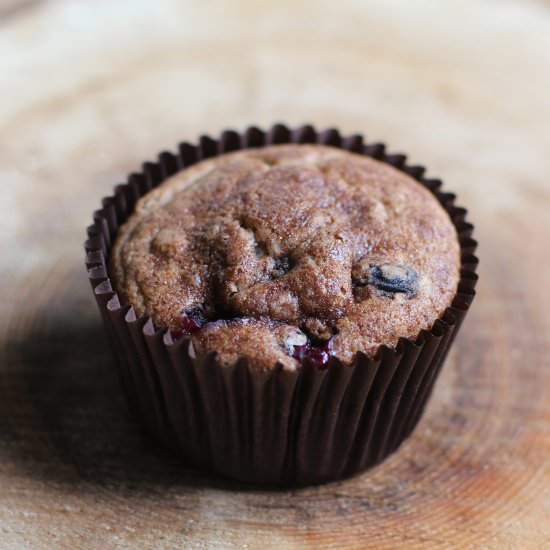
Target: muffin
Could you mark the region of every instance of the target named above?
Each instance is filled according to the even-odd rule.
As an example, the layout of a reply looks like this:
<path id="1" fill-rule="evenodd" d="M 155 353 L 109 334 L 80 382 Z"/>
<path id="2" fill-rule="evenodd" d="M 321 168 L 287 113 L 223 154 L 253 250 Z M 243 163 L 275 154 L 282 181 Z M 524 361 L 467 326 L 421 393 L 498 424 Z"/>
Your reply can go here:
<path id="1" fill-rule="evenodd" d="M 300 485 L 345 477 L 381 460 L 399 445 L 417 422 L 446 352 L 473 295 L 474 275 L 466 271 L 474 265 L 471 226 L 463 221 L 464 211 L 451 206 L 452 198 L 432 192 L 433 182 L 414 179 L 422 170 L 394 168 L 381 148 L 369 149 L 356 137 L 343 141 L 332 131 L 332 139 L 299 139 L 314 132 L 308 127 L 291 132 L 279 126 L 288 139 L 271 139 L 247 148 L 247 135 L 225 134 L 212 158 L 203 159 L 211 150 L 212 140 L 204 140 L 199 148 L 180 147 L 180 159 L 166 154 L 149 181 L 134 175 L 129 184 L 133 197 L 119 187 L 119 197 L 104 202 L 101 249 L 88 245 L 90 276 L 116 350 L 128 394 L 153 433 L 195 464 L 248 482 Z M 389 157 L 399 166 L 403 157 Z M 377 153 L 378 160 L 364 153 Z"/>

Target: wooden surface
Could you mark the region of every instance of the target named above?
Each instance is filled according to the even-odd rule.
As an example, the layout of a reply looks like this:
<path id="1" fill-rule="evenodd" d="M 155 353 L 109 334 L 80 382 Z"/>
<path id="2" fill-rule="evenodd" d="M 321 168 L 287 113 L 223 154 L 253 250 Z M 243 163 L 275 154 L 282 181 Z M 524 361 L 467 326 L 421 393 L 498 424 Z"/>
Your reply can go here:
<path id="1" fill-rule="evenodd" d="M 550 261 L 548 253 L 550 190 L 550 4 L 544 1 L 342 2 L 257 2 L 37 1 L 0 0 L 0 288 L 0 548 L 396 548 L 550 548 Z M 126 409 L 83 269 L 81 242 L 99 200 L 145 159 L 199 133 L 277 120 L 339 126 L 345 132 L 360 131 L 408 153 L 457 193 L 476 224 L 481 262 L 478 297 L 448 360 L 424 418 L 411 439 L 384 464 L 365 475 L 336 484 L 290 492 L 252 490 L 188 471 L 142 435 Z"/>

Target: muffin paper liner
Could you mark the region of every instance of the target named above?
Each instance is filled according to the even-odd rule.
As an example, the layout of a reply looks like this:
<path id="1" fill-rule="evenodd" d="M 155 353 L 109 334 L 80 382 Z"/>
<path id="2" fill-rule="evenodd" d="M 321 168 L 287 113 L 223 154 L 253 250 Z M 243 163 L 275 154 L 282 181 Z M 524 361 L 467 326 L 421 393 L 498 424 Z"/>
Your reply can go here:
<path id="1" fill-rule="evenodd" d="M 365 143 L 361 134 L 342 137 L 336 128 L 318 132 L 310 125 L 292 129 L 277 123 L 268 132 L 252 126 L 242 133 L 230 130 L 223 132 L 218 140 L 202 135 L 198 145 L 180 143 L 177 154 L 162 152 L 157 161 L 144 163 L 141 172 L 130 175 L 127 183 L 116 187 L 114 195 L 102 200 L 102 208 L 96 211 L 85 245 L 88 274 L 114 353 L 129 403 L 149 432 L 196 467 L 213 471 L 242 481 L 267 485 L 298 486 L 334 480 L 354 474 L 379 462 L 395 450 L 412 431 L 420 418 L 444 360 L 475 294 L 477 258 L 473 255 L 477 244 L 471 237 L 473 226 L 465 221 L 466 210 L 454 205 L 455 195 L 441 191 L 441 180 L 424 178 L 424 167 L 407 165 L 405 155 L 387 153 L 383 143 Z M 454 300 L 430 330 L 422 330 L 414 342 L 402 337 L 395 348 L 381 346 L 373 358 L 358 353 L 351 366 L 345 366 L 336 358 L 331 358 L 327 369 L 320 370 L 306 360 L 294 373 L 277 368 L 266 372 L 258 372 L 243 357 L 230 367 L 217 364 L 215 353 L 195 358 L 189 355 L 189 339 L 173 342 L 169 331 L 154 326 L 150 318 L 138 318 L 131 306 L 123 303 L 112 286 L 108 273 L 108 257 L 119 226 L 127 220 L 139 198 L 172 174 L 203 159 L 232 151 L 280 143 L 317 143 L 330 145 L 378 159 L 410 175 L 431 191 L 450 215 L 459 237 L 462 255 L 461 277 Z"/>

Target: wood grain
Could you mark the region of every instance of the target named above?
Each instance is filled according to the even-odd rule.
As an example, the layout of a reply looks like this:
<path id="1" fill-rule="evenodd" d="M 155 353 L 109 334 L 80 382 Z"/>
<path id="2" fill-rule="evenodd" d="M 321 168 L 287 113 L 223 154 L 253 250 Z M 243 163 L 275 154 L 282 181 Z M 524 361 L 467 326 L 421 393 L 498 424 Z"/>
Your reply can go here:
<path id="1" fill-rule="evenodd" d="M 524 1 L 439 3 L 422 1 L 320 3 L 281 1 L 273 8 L 257 2 L 91 2 L 77 1 L 28 3 L 19 11 L 8 1 L 10 16 L 0 17 L 0 180 L 2 184 L 0 218 L 0 548 L 470 548 L 550 548 L 550 312 L 548 238 L 550 118 L 550 11 L 545 3 Z M 143 435 L 126 409 L 82 265 L 83 232 L 102 196 L 145 159 L 185 138 L 251 123 L 266 125 L 276 120 L 332 125 L 389 142 L 430 167 L 472 212 L 481 257 L 479 294 L 440 378 L 425 415 L 413 436 L 386 463 L 363 475 L 340 483 L 294 491 L 265 492 L 209 477 L 185 468 Z"/>

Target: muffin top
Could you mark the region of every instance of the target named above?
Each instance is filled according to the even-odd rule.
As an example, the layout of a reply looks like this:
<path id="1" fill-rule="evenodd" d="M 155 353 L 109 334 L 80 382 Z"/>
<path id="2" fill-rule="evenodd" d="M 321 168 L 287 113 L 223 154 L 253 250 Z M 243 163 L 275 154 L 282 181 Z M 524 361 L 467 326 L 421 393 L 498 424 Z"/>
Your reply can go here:
<path id="1" fill-rule="evenodd" d="M 116 289 L 138 314 L 151 316 L 156 325 L 169 328 L 174 337 L 191 336 L 191 353 L 217 352 L 220 363 L 228 364 L 243 356 L 260 371 L 280 365 L 294 370 L 305 356 L 322 367 L 332 354 L 348 365 L 358 350 L 372 357 L 380 344 L 395 345 L 400 337 L 415 338 L 422 329 L 429 329 L 451 303 L 459 281 L 460 249 L 455 228 L 437 199 L 416 180 L 384 163 L 335 148 L 318 145 L 279 145 L 257 149 L 248 149 L 205 160 L 175 174 L 138 201 L 134 212 L 120 230 L 111 254 L 111 269 Z"/>

